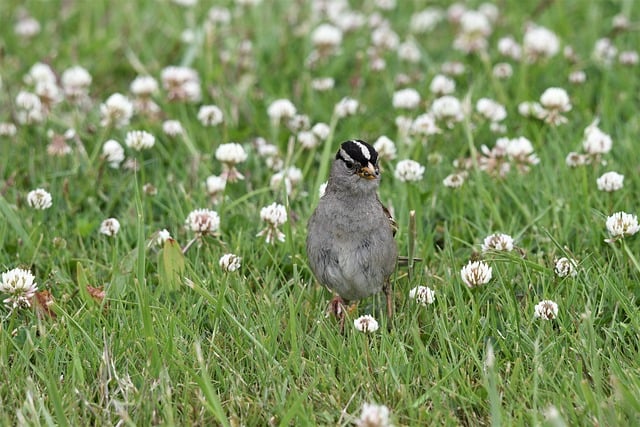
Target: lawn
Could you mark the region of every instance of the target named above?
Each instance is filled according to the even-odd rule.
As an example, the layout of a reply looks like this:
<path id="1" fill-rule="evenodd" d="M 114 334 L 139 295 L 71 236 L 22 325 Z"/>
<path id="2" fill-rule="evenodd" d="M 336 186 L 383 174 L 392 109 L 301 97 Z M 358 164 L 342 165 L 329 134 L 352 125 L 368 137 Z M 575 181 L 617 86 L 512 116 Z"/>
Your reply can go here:
<path id="1" fill-rule="evenodd" d="M 366 426 L 471 425 L 640 425 L 639 302 L 640 255 L 637 146 L 640 133 L 639 10 L 634 1 L 447 2 L 443 1 L 148 0 L 128 1 L 4 0 L 0 11 L 0 312 L 0 425 L 353 425 Z M 368 298 L 348 310 L 344 334 L 326 308 L 333 295 L 313 278 L 305 252 L 306 227 L 341 142 L 351 139 L 367 140 L 379 151 L 382 176 L 379 194 L 397 221 L 399 254 L 420 260 L 398 268 L 392 277 L 395 315 L 388 319 L 383 294 Z M 363 315 L 372 315 L 380 326 L 364 333 L 354 326 Z"/>

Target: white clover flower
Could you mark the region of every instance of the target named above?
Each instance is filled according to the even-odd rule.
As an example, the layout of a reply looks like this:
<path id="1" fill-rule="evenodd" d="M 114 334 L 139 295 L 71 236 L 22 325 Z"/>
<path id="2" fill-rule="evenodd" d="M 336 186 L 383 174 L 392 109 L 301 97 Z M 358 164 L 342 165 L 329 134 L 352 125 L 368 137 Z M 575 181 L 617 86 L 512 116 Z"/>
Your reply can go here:
<path id="1" fill-rule="evenodd" d="M 270 104 L 267 110 L 267 113 L 271 120 L 272 124 L 276 125 L 280 123 L 284 120 L 290 119 L 296 115 L 297 111 L 296 107 L 290 100 L 286 99 L 277 99 Z"/>
<path id="2" fill-rule="evenodd" d="M 31 301 L 37 290 L 37 285 L 35 282 L 35 277 L 30 271 L 20 268 L 16 268 L 2 273 L 2 280 L 0 283 L 0 293 L 10 295 L 2 301 L 12 309 L 31 306 Z"/>
<path id="3" fill-rule="evenodd" d="M 196 5 L 198 1 L 199 0 L 172 0 L 173 3 L 180 6 L 185 7 L 191 7 Z"/>
<path id="4" fill-rule="evenodd" d="M 205 126 L 216 126 L 223 122 L 224 116 L 222 110 L 218 107 L 214 105 L 205 105 L 201 106 L 197 115 L 198 120 Z"/>
<path id="5" fill-rule="evenodd" d="M 487 18 L 491 23 L 495 23 L 498 19 L 500 14 L 499 7 L 492 3 L 486 2 L 479 5 L 478 11 L 487 17 Z"/>
<path id="6" fill-rule="evenodd" d="M 484 239 L 482 246 L 482 252 L 493 251 L 512 251 L 514 247 L 514 241 L 512 237 L 506 234 L 500 233 L 494 233 Z"/>
<path id="7" fill-rule="evenodd" d="M 370 315 L 363 315 L 354 320 L 354 325 L 357 330 L 363 332 L 374 332 L 379 329 L 379 325 L 375 318 Z"/>
<path id="8" fill-rule="evenodd" d="M 630 22 L 629 18 L 625 15 L 621 13 L 616 15 L 612 18 L 612 26 L 615 30 L 620 31 L 625 31 L 629 29 L 630 27 Z"/>
<path id="9" fill-rule="evenodd" d="M 463 120 L 464 116 L 462 104 L 455 96 L 446 95 L 445 96 L 435 99 L 431 106 L 431 111 L 437 120 L 443 120 L 449 125 Z"/>
<path id="10" fill-rule="evenodd" d="M 322 122 L 318 122 L 311 128 L 311 132 L 320 140 L 322 141 L 326 140 L 329 136 L 331 131 L 330 126 L 327 124 Z"/>
<path id="11" fill-rule="evenodd" d="M 568 167 L 576 167 L 583 166 L 590 163 L 591 159 L 588 155 L 575 152 L 571 152 L 566 156 L 565 162 Z"/>
<path id="12" fill-rule="evenodd" d="M 493 76 L 499 79 L 509 79 L 513 74 L 513 67 L 508 63 L 502 62 L 494 65 L 492 72 Z"/>
<path id="13" fill-rule="evenodd" d="M 574 48 L 570 45 L 566 45 L 563 50 L 563 55 L 566 60 L 574 64 L 580 62 L 580 60 Z"/>
<path id="14" fill-rule="evenodd" d="M 42 103 L 45 110 L 49 109 L 54 105 L 62 101 L 63 97 L 60 89 L 55 82 L 38 82 L 35 86 L 34 90 L 36 95 L 39 97 Z"/>
<path id="15" fill-rule="evenodd" d="M 397 149 L 395 143 L 385 135 L 382 135 L 374 142 L 373 147 L 378 153 L 379 158 L 387 160 L 392 160 L 396 158 Z"/>
<path id="16" fill-rule="evenodd" d="M 286 124 L 289 130 L 294 133 L 304 130 L 307 130 L 310 126 L 310 119 L 307 115 L 303 114 L 296 114 L 287 120 Z"/>
<path id="17" fill-rule="evenodd" d="M 538 164 L 540 160 L 537 155 L 533 152 L 533 146 L 529 140 L 524 137 L 520 137 L 512 139 L 502 137 L 497 140 L 494 148 L 490 149 L 483 145 L 481 149 L 483 156 L 479 158 L 479 165 L 481 170 L 501 176 L 505 176 L 511 169 L 512 164 L 516 166 L 521 173 L 525 173 L 529 172 L 531 166 Z"/>
<path id="18" fill-rule="evenodd" d="M 430 113 L 425 113 L 418 116 L 412 121 L 409 118 L 408 128 L 408 132 L 414 135 L 429 136 L 441 133 L 441 129 L 437 126 L 436 121 L 434 114 Z M 396 121 L 397 125 L 400 117 Z"/>
<path id="19" fill-rule="evenodd" d="M 635 234 L 640 230 L 640 226 L 638 224 L 638 220 L 636 215 L 630 214 L 623 212 L 617 212 L 607 218 L 606 223 L 606 227 L 612 238 L 606 241 L 610 242 L 625 236 L 631 236 Z"/>
<path id="20" fill-rule="evenodd" d="M 144 75 L 142 76 L 137 76 L 130 84 L 130 90 L 135 96 L 140 97 L 149 97 L 158 91 L 159 85 L 156 79 L 151 76 Z"/>
<path id="21" fill-rule="evenodd" d="M 457 61 L 447 61 L 442 64 L 441 69 L 442 73 L 453 76 L 458 76 L 464 74 L 466 69 L 465 65 L 461 62 Z"/>
<path id="22" fill-rule="evenodd" d="M 451 174 L 444 178 L 442 182 L 445 187 L 452 188 L 460 188 L 464 183 L 466 179 L 466 174 L 461 172 L 457 172 L 459 173 L 455 173 Z"/>
<path id="23" fill-rule="evenodd" d="M 619 190 L 623 187 L 624 175 L 612 171 L 603 174 L 602 176 L 597 179 L 597 187 L 599 191 L 613 192 Z"/>
<path id="24" fill-rule="evenodd" d="M 150 133 L 143 130 L 135 130 L 127 132 L 125 139 L 125 144 L 134 150 L 139 151 L 153 147 L 155 144 L 155 137 Z"/>
<path id="25" fill-rule="evenodd" d="M 395 178 L 402 182 L 413 182 L 422 180 L 425 169 L 421 164 L 413 160 L 407 159 L 398 162 L 394 173 Z"/>
<path id="26" fill-rule="evenodd" d="M 261 220 L 273 225 L 278 226 L 283 225 L 287 220 L 287 215 L 286 208 L 282 205 L 274 202 L 270 205 L 262 208 L 260 214 Z"/>
<path id="27" fill-rule="evenodd" d="M 525 137 L 521 136 L 516 138 L 508 139 L 508 143 L 506 145 L 506 154 L 511 157 L 518 159 L 525 158 L 533 154 L 534 150 L 533 146 L 530 140 Z M 537 161 L 533 161 L 530 163 L 538 163 Z"/>
<path id="28" fill-rule="evenodd" d="M 352 32 L 364 26 L 366 22 L 366 18 L 363 13 L 352 10 L 344 9 L 346 10 L 340 10 L 342 6 L 339 1 L 332 6 L 327 14 L 334 23 L 345 32 Z"/>
<path id="29" fill-rule="evenodd" d="M 381 56 L 380 52 L 376 51 L 375 48 L 371 48 L 368 50 L 369 58 L 369 70 L 376 72 L 380 72 L 386 69 L 387 65 L 386 59 L 382 56 Z"/>
<path id="30" fill-rule="evenodd" d="M 184 134 L 184 130 L 180 121 L 176 120 L 167 120 L 163 122 L 162 127 L 163 131 L 167 136 L 174 137 Z"/>
<path id="31" fill-rule="evenodd" d="M 596 120 L 586 128 L 584 132 L 583 147 L 584 151 L 589 154 L 594 155 L 606 154 L 612 149 L 612 140 L 610 136 L 602 131 L 598 126 L 598 120 Z"/>
<path id="32" fill-rule="evenodd" d="M 428 287 L 424 286 L 417 286 L 410 290 L 409 294 L 409 298 L 414 300 L 418 303 L 425 306 L 431 304 L 435 301 L 435 292 Z"/>
<path id="33" fill-rule="evenodd" d="M 513 37 L 509 36 L 498 39 L 498 50 L 501 55 L 506 56 L 517 61 L 522 57 L 522 47 L 517 43 Z"/>
<path id="34" fill-rule="evenodd" d="M 257 154 L 261 157 L 269 158 L 270 157 L 274 157 L 279 155 L 279 150 L 277 146 L 273 144 L 267 143 L 265 139 L 260 137 L 256 139 L 255 143 L 257 150 Z"/>
<path id="35" fill-rule="evenodd" d="M 335 82 L 333 78 L 329 77 L 326 77 L 322 78 L 318 78 L 314 79 L 311 81 L 311 85 L 312 89 L 317 90 L 315 91 L 323 92 L 331 90 L 334 88 Z"/>
<path id="36" fill-rule="evenodd" d="M 582 84 L 586 81 L 587 77 L 587 76 L 585 72 L 581 70 L 577 70 L 570 73 L 568 77 L 568 81 L 573 84 L 577 85 Z"/>
<path id="37" fill-rule="evenodd" d="M 397 5 L 396 0 L 375 0 L 375 6 L 380 9 L 388 11 L 395 9 Z"/>
<path id="38" fill-rule="evenodd" d="M 615 46 L 609 38 L 603 38 L 596 40 L 593 51 L 592 55 L 595 60 L 600 63 L 604 65 L 611 65 L 617 55 L 618 51 Z"/>
<path id="39" fill-rule="evenodd" d="M 17 128 L 14 123 L 8 122 L 0 122 L 0 136 L 4 136 L 11 137 L 15 136 L 17 132 Z"/>
<path id="40" fill-rule="evenodd" d="M 177 101 L 198 102 L 201 98 L 200 78 L 196 70 L 188 67 L 178 66 L 167 66 L 161 72 L 161 77 L 162 85 L 165 90 L 170 101 Z"/>
<path id="41" fill-rule="evenodd" d="M 506 133 L 507 129 L 506 125 L 499 122 L 490 122 L 489 128 L 493 133 L 502 134 Z"/>
<path id="42" fill-rule="evenodd" d="M 40 123 L 45 120 L 46 114 L 45 108 L 42 103 L 40 97 L 33 93 L 25 91 L 20 91 L 16 96 L 15 100 L 16 110 L 16 118 L 19 123 L 24 124 L 29 124 Z"/>
<path id="43" fill-rule="evenodd" d="M 280 189 L 282 184 L 284 183 L 285 190 L 287 194 L 290 194 L 293 189 L 302 179 L 302 171 L 298 168 L 292 166 L 288 168 L 280 171 L 273 175 L 270 181 L 270 185 L 271 189 L 275 191 Z"/>
<path id="44" fill-rule="evenodd" d="M 212 203 L 217 203 L 221 198 L 223 194 L 226 187 L 226 179 L 221 176 L 212 175 L 206 178 L 205 184 L 207 193 L 211 197 Z"/>
<path id="45" fill-rule="evenodd" d="M 555 260 L 554 266 L 554 270 L 555 274 L 559 277 L 575 277 L 577 274 L 577 264 L 576 260 L 565 257 L 560 258 Z"/>
<path id="46" fill-rule="evenodd" d="M 235 0 L 235 3 L 241 6 L 245 7 L 249 7 L 256 6 L 262 3 L 262 0 Z"/>
<path id="47" fill-rule="evenodd" d="M 105 159 L 109 164 L 111 168 L 117 169 L 124 160 L 125 156 L 124 148 L 115 140 L 107 140 L 103 145 L 102 150 L 102 154 Z"/>
<path id="48" fill-rule="evenodd" d="M 434 94 L 438 96 L 449 95 L 455 91 L 455 81 L 447 76 L 441 74 L 437 74 L 432 80 L 429 87 L 430 91 Z"/>
<path id="49" fill-rule="evenodd" d="M 231 253 L 227 253 L 222 256 L 219 260 L 219 265 L 223 271 L 228 272 L 234 272 L 240 269 L 241 265 L 241 257 Z"/>
<path id="50" fill-rule="evenodd" d="M 435 7 L 431 7 L 415 13 L 410 18 L 409 28 L 412 33 L 425 33 L 434 29 L 444 18 L 444 12 L 440 9 Z"/>
<path id="51" fill-rule="evenodd" d="M 505 107 L 499 103 L 491 99 L 485 98 L 480 98 L 476 104 L 476 111 L 482 115 L 485 118 L 493 122 L 497 122 L 501 121 L 505 119 L 507 115 Z"/>
<path id="52" fill-rule="evenodd" d="M 534 308 L 534 317 L 539 318 L 545 320 L 553 320 L 557 318 L 558 312 L 558 307 L 557 303 L 551 300 L 544 300 L 536 304 Z"/>
<path id="53" fill-rule="evenodd" d="M 376 52 L 374 50 L 370 50 L 369 52 L 371 56 L 369 63 L 369 68 L 373 71 L 382 71 L 386 69 L 386 61 L 383 57 L 379 56 L 377 56 Z"/>
<path id="54" fill-rule="evenodd" d="M 545 90 L 540 98 L 540 103 L 545 110 L 542 118 L 548 123 L 555 125 L 566 123 L 567 119 L 560 113 L 570 111 L 572 108 L 569 97 L 566 91 L 561 88 L 553 87 Z"/>
<path id="55" fill-rule="evenodd" d="M 228 24 L 231 20 L 231 13 L 228 8 L 222 7 L 212 6 L 209 10 L 207 15 L 208 21 L 214 24 Z"/>
<path id="56" fill-rule="evenodd" d="M 401 108 L 406 109 L 414 109 L 418 107 L 420 103 L 421 99 L 420 95 L 415 89 L 411 88 L 406 88 L 401 90 L 397 91 L 393 94 L 392 103 L 393 107 L 397 109 Z"/>
<path id="57" fill-rule="evenodd" d="M 165 229 L 162 229 L 155 233 L 155 237 L 154 241 L 156 245 L 161 246 L 163 246 L 166 241 L 173 238 L 172 237 L 169 231 Z"/>
<path id="58" fill-rule="evenodd" d="M 492 28 L 487 16 L 478 11 L 472 10 L 466 10 L 460 18 L 461 31 L 467 33 L 476 33 L 480 34 L 484 36 L 488 36 L 492 32 Z"/>
<path id="59" fill-rule="evenodd" d="M 555 33 L 544 27 L 538 26 L 532 26 L 526 30 L 523 42 L 523 49 L 525 54 L 529 61 L 534 62 L 539 59 L 548 58 L 558 54 L 560 47 L 560 42 Z"/>
<path id="60" fill-rule="evenodd" d="M 392 427 L 390 419 L 390 411 L 385 405 L 381 405 L 370 403 L 365 403 L 362 408 L 362 411 L 360 417 L 356 422 L 356 427 Z"/>
<path id="61" fill-rule="evenodd" d="M 489 265 L 482 261 L 469 261 L 469 263 L 462 268 L 460 273 L 463 281 L 468 287 L 473 288 L 488 283 L 492 277 L 492 269 Z"/>
<path id="62" fill-rule="evenodd" d="M 136 172 L 140 170 L 140 162 L 136 161 L 138 160 L 134 158 L 127 158 L 122 165 L 124 170 L 133 171 L 131 172 Z"/>
<path id="63" fill-rule="evenodd" d="M 268 168 L 274 171 L 278 171 L 282 169 L 284 166 L 284 161 L 279 154 L 278 155 L 268 156 L 265 158 L 265 162 Z"/>
<path id="64" fill-rule="evenodd" d="M 474 10 L 465 10 L 460 17 L 459 24 L 459 31 L 454 41 L 453 48 L 466 53 L 471 53 L 486 50 L 488 44 L 487 37 L 492 33 L 492 26 L 486 15 Z"/>
<path id="65" fill-rule="evenodd" d="M 158 189 L 151 183 L 145 183 L 142 187 L 142 188 L 144 195 L 152 196 L 156 196 L 158 193 Z"/>
<path id="66" fill-rule="evenodd" d="M 190 212 L 185 220 L 185 224 L 188 229 L 194 232 L 198 235 L 210 235 L 214 234 L 219 230 L 220 222 L 220 218 L 217 212 L 209 209 L 197 209 Z"/>
<path id="67" fill-rule="evenodd" d="M 406 40 L 408 41 L 403 42 L 398 46 L 397 53 L 399 59 L 411 63 L 417 63 L 421 60 L 422 56 L 421 50 L 417 43 L 411 40 Z"/>
<path id="68" fill-rule="evenodd" d="M 284 242 L 286 236 L 277 228 L 287 222 L 287 215 L 286 208 L 282 205 L 274 202 L 270 205 L 262 208 L 260 212 L 261 220 L 267 223 L 267 226 L 257 234 L 257 237 L 264 236 L 266 243 L 273 244 L 277 240 Z"/>
<path id="69" fill-rule="evenodd" d="M 356 114 L 357 110 L 359 106 L 359 102 L 352 98 L 345 97 L 340 100 L 334 107 L 334 114 L 339 118 L 343 118 L 352 115 Z"/>
<path id="70" fill-rule="evenodd" d="M 244 162 L 248 156 L 242 145 L 235 143 L 225 143 L 227 144 L 222 144 L 216 149 L 215 156 L 217 160 L 223 163 L 223 171 L 221 175 L 227 182 L 235 182 L 244 179 L 244 176 L 234 167 L 239 163 Z"/>
<path id="71" fill-rule="evenodd" d="M 311 131 L 300 131 L 296 136 L 297 140 L 303 148 L 308 149 L 312 149 L 318 146 L 320 142 L 317 137 L 315 133 Z"/>
<path id="72" fill-rule="evenodd" d="M 128 125 L 133 114 L 133 105 L 126 96 L 119 93 L 111 94 L 104 103 L 100 105 L 101 125 L 106 127 L 111 126 L 118 128 Z"/>
<path id="73" fill-rule="evenodd" d="M 65 96 L 72 101 L 80 101 L 88 96 L 88 89 L 92 82 L 92 78 L 89 72 L 84 68 L 80 66 L 74 66 L 67 69 L 61 74 L 61 83 Z"/>
<path id="74" fill-rule="evenodd" d="M 56 84 L 56 76 L 55 74 L 49 65 L 40 62 L 36 62 L 30 69 L 27 74 L 23 77 L 23 81 L 27 84 L 31 85 L 35 85 L 38 83 L 47 83 Z"/>
<path id="75" fill-rule="evenodd" d="M 407 135 L 410 133 L 413 122 L 412 117 L 401 115 L 396 117 L 394 121 L 399 133 L 402 135 Z M 435 118 L 431 117 L 432 122 L 435 127 Z"/>
<path id="76" fill-rule="evenodd" d="M 542 119 L 546 116 L 547 112 L 539 103 L 535 102 L 523 102 L 518 105 L 518 111 L 521 116 L 526 117 L 532 117 Z"/>
<path id="77" fill-rule="evenodd" d="M 399 44 L 399 37 L 393 29 L 387 25 L 383 25 L 374 29 L 371 34 L 372 45 L 380 49 L 385 50 L 392 50 L 396 49 Z"/>
<path id="78" fill-rule="evenodd" d="M 337 48 L 341 45 L 343 36 L 341 30 L 333 25 L 324 23 L 315 28 L 311 34 L 311 39 L 312 43 L 317 49 L 322 50 L 329 49 L 329 50 Z"/>
<path id="79" fill-rule="evenodd" d="M 633 66 L 638 64 L 640 60 L 640 57 L 637 51 L 621 51 L 618 57 L 618 60 L 621 65 Z"/>
<path id="80" fill-rule="evenodd" d="M 545 108 L 559 111 L 564 112 L 568 111 L 572 108 L 569 97 L 566 91 L 562 88 L 555 87 L 551 87 L 544 91 L 540 98 L 540 104 Z"/>
<path id="81" fill-rule="evenodd" d="M 40 33 L 41 27 L 39 22 L 34 18 L 30 16 L 26 16 L 21 18 L 15 23 L 14 27 L 14 31 L 17 36 L 24 38 L 31 38 L 35 36 Z"/>
<path id="82" fill-rule="evenodd" d="M 115 218 L 110 218 L 103 220 L 100 226 L 99 232 L 107 236 L 113 237 L 118 233 L 120 229 L 120 225 L 119 221 Z"/>
<path id="83" fill-rule="evenodd" d="M 52 198 L 51 194 L 42 188 L 38 188 L 29 192 L 27 195 L 27 202 L 29 206 L 35 209 L 42 210 L 49 209 L 52 205 Z"/>

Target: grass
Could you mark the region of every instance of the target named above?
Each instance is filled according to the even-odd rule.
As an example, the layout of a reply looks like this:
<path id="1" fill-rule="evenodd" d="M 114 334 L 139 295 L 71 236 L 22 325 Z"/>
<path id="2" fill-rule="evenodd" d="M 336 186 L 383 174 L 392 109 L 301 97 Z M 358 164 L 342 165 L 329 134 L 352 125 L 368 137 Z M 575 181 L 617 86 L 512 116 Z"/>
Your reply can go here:
<path id="1" fill-rule="evenodd" d="M 588 2 L 501 2 L 501 17 L 494 26 L 486 55 L 464 54 L 451 48 L 456 28 L 444 20 L 431 33 L 414 36 L 423 54 L 419 64 L 402 63 L 394 52 L 385 52 L 386 69 L 372 72 L 366 51 L 372 37 L 367 26 L 345 35 L 339 54 L 313 68 L 304 65 L 312 50 L 309 33 L 320 21 L 312 16 L 310 2 L 275 1 L 245 8 L 228 1 L 233 23 L 205 32 L 208 4 L 186 9 L 168 1 L 25 2 L 10 0 L 0 9 L 0 21 L 12 24 L 27 11 L 41 23 L 40 34 L 23 40 L 6 24 L 0 32 L 0 121 L 17 122 L 17 135 L 0 137 L 0 264 L 4 271 L 19 267 L 31 269 L 40 288 L 53 294 L 52 313 L 0 307 L 0 339 L 0 425 L 349 425 L 357 421 L 364 402 L 386 404 L 395 425 L 632 425 L 640 422 L 640 366 L 638 360 L 639 242 L 635 236 L 607 245 L 605 218 L 616 211 L 638 212 L 637 192 L 638 66 L 603 65 L 590 56 L 596 40 L 611 35 L 612 16 L 622 12 L 633 22 L 631 30 L 614 34 L 612 41 L 620 51 L 636 49 L 638 11 L 634 1 Z M 332 155 L 340 141 L 356 137 L 374 142 L 382 134 L 396 141 L 398 159 L 382 163 L 381 199 L 392 207 L 401 229 L 397 237 L 401 253 L 409 252 L 409 211 L 416 210 L 415 254 L 423 259 L 410 279 L 402 268 L 393 277 L 396 315 L 389 331 L 381 297 L 360 302 L 358 314 L 372 313 L 382 325 L 379 331 L 364 335 L 349 326 L 342 336 L 334 320 L 323 315 L 331 294 L 314 281 L 305 256 L 306 225 Z M 430 81 L 445 61 L 462 61 L 467 71 L 456 80 L 455 96 L 475 103 L 481 97 L 493 98 L 507 107 L 506 137 L 527 136 L 541 161 L 525 175 L 514 170 L 501 180 L 473 168 L 463 186 L 456 191 L 442 186 L 442 180 L 455 170 L 451 163 L 498 138 L 475 113 L 425 143 L 406 144 L 397 130 L 391 100 L 399 73 L 406 74 L 423 98 L 420 114 L 431 105 Z M 178 119 L 185 130 L 185 140 L 162 133 L 162 120 L 135 114 L 130 125 L 120 129 L 100 126 L 99 106 L 112 92 L 128 93 L 129 84 L 138 73 L 159 77 L 164 66 L 181 64 L 195 68 L 201 77 L 201 103 L 168 102 L 162 89 L 155 97 L 163 119 Z M 66 101 L 56 105 L 42 124 L 18 125 L 14 97 L 27 86 L 22 78 L 37 61 L 48 63 L 58 75 L 73 64 L 85 67 L 92 76 L 89 107 L 83 110 Z M 510 34 L 521 42 L 524 24 L 531 20 L 555 31 L 563 43 L 574 47 L 580 59 L 574 64 L 559 54 L 542 62 L 511 61 L 497 53 L 497 39 Z M 312 152 L 302 149 L 285 126 L 272 126 L 265 109 L 278 98 L 289 98 L 304 115 L 332 126 L 332 136 Z M 221 143 L 241 142 L 249 158 L 237 167 L 247 179 L 227 184 L 223 200 L 213 205 L 203 183 L 207 176 L 223 172 L 213 153 Z M 517 114 L 517 103 L 536 100 L 551 86 L 567 88 L 573 106 L 566 124 L 555 127 Z M 141 165 L 139 172 L 109 168 L 100 156 L 103 141 L 113 138 L 122 144 L 127 130 L 144 128 L 156 136 L 156 146 L 144 152 L 125 151 Z M 214 208 L 222 217 L 219 236 L 205 236 L 182 256 L 176 246 L 153 246 L 154 234 L 165 227 L 182 247 L 194 236 L 183 224 L 193 208 Z M 251 141 L 260 136 L 277 146 L 286 165 L 301 168 L 304 178 L 289 195 L 268 185 L 272 172 Z M 581 150 L 583 131 L 597 117 L 614 146 L 601 162 L 573 169 L 564 165 L 567 153 Z M 286 241 L 269 246 L 260 237 L 260 209 L 275 201 L 287 205 Z M 426 1 L 399 2 L 393 11 L 381 11 L 402 40 L 411 37 L 408 24 L 411 14 L 427 7 Z M 493 280 L 481 287 L 469 290 L 460 279 L 460 267 L 480 256 L 493 267 Z M 47 156 L 48 130 L 60 134 L 73 127 L 78 137 L 69 156 Z M 497 231 L 513 236 L 520 251 L 479 254 L 481 240 Z M 426 166 L 425 177 L 418 183 L 398 182 L 393 173 L 397 160 L 411 158 Z M 200 104 L 216 104 L 224 111 L 225 121 L 220 127 L 204 127 L 196 117 Z M 610 169 L 625 175 L 624 188 L 611 194 L 596 190 L 596 179 Z M 41 186 L 53 195 L 53 207 L 40 212 L 27 206 L 26 193 Z M 554 260 L 565 255 L 579 261 L 577 276 L 559 279 L 553 272 Z M 436 290 L 436 302 L 424 308 L 408 298 L 408 290 L 421 284 Z M 545 298 L 558 302 L 559 314 L 553 322 L 534 318 L 534 305 Z M 345 95 L 359 100 L 360 113 L 337 120 L 332 108 Z M 243 258 L 238 272 L 222 272 L 217 260 L 228 251 Z M 117 217 L 122 229 L 113 239 L 98 233 L 102 219 Z M 490 73 L 495 62 L 510 61 L 515 74 L 501 81 Z M 334 90 L 314 92 L 310 80 L 324 76 L 336 78 Z M 570 85 L 566 77 L 577 68 L 587 73 L 584 85 Z M 352 2 L 365 16 L 375 12 L 371 2 Z M 241 56 L 243 40 L 253 42 L 247 63 Z M 184 29 L 195 31 L 195 43 L 180 41 Z M 148 182 L 158 190 L 154 197 L 142 191 Z M 88 285 L 105 292 L 104 298 L 94 296 Z"/>

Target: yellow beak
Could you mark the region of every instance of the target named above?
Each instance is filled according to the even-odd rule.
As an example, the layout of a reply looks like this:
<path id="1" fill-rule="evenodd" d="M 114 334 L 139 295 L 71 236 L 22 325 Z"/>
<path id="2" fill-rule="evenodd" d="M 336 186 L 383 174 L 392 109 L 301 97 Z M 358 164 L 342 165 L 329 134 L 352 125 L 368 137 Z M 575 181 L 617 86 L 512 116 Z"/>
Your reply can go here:
<path id="1" fill-rule="evenodd" d="M 368 163 L 368 165 L 363 167 L 357 171 L 357 174 L 361 177 L 365 179 L 372 180 L 376 179 L 379 174 L 379 169 L 375 166 L 370 163 Z"/>

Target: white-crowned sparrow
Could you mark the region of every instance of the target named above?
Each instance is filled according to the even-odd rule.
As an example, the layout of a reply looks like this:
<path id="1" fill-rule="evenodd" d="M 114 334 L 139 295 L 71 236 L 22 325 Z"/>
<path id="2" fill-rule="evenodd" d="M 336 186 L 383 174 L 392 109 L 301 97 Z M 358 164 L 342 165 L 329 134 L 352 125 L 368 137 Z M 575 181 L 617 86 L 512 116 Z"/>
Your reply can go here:
<path id="1" fill-rule="evenodd" d="M 396 267 L 397 247 L 394 239 L 395 224 L 388 211 L 380 202 L 377 192 L 380 180 L 377 151 L 369 144 L 360 140 L 350 140 L 341 144 L 333 162 L 325 193 L 320 199 L 317 208 L 308 221 L 307 253 L 310 266 L 318 281 L 337 294 L 331 304 L 332 311 L 340 318 L 341 329 L 344 324 L 343 303 L 362 299 L 381 291 L 385 292 L 388 316 L 392 316 L 392 296 L 390 284 L 390 277 Z"/>

